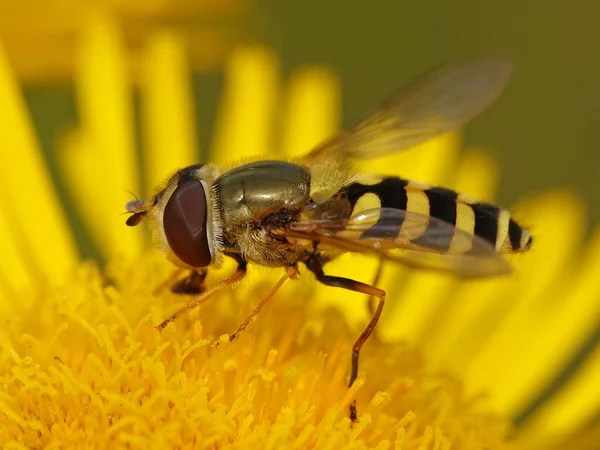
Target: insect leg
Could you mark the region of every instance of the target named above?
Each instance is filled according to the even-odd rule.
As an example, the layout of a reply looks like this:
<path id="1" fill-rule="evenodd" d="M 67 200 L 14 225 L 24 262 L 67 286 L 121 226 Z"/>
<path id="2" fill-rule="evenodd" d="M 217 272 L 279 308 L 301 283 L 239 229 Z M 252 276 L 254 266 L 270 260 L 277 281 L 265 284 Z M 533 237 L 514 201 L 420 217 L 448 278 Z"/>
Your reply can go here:
<path id="1" fill-rule="evenodd" d="M 207 268 L 201 268 L 192 270 L 191 270 L 188 276 L 178 281 L 171 286 L 171 292 L 178 294 L 188 295 L 193 294 L 200 294 L 205 290 L 204 283 L 207 273 Z"/>
<path id="2" fill-rule="evenodd" d="M 215 286 L 184 306 L 183 308 L 177 311 L 168 317 L 158 325 L 155 327 L 161 332 L 168 324 L 187 312 L 199 306 L 221 290 L 244 278 L 246 271 L 246 262 L 242 260 L 238 260 L 238 266 L 235 272 L 223 280 Z"/>
<path id="3" fill-rule="evenodd" d="M 286 272 L 278 281 L 264 298 L 263 298 L 258 302 L 250 314 L 230 336 L 228 341 L 232 342 L 236 339 L 240 332 L 242 332 L 249 324 L 260 312 L 265 305 L 269 302 L 284 283 L 287 279 L 292 278 L 296 278 L 298 274 L 296 267 L 288 267 Z"/>
<path id="4" fill-rule="evenodd" d="M 381 257 L 378 261 L 378 264 L 376 272 L 371 283 L 372 286 L 376 287 L 379 283 L 381 277 L 383 266 L 384 261 Z M 368 306 L 370 314 L 373 315 L 375 312 L 377 304 L 377 298 L 374 296 L 370 296 Z"/>
<path id="5" fill-rule="evenodd" d="M 366 294 L 370 296 L 376 297 L 380 300 L 371 319 L 366 327 L 354 344 L 351 363 L 351 372 L 348 387 L 352 387 L 358 375 L 358 367 L 360 350 L 372 333 L 380 317 L 385 301 L 385 291 L 370 285 L 350 279 L 341 277 L 325 275 L 323 270 L 321 261 L 317 257 L 313 257 L 305 262 L 308 269 L 314 273 L 318 281 L 326 285 Z M 350 418 L 353 422 L 357 420 L 356 400 L 354 400 L 350 406 Z"/>

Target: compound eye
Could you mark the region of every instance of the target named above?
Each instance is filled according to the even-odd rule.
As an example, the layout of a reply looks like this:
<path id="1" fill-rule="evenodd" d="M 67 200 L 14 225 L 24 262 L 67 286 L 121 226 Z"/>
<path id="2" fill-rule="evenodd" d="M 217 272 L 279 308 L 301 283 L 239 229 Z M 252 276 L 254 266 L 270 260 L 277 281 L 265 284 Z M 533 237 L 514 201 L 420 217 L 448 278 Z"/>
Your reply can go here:
<path id="1" fill-rule="evenodd" d="M 164 209 L 163 220 L 164 231 L 168 242 L 175 255 L 182 261 L 192 267 L 205 267 L 211 263 L 211 255 L 208 241 L 207 224 L 207 206 L 204 188 L 199 181 L 192 179 L 180 183 L 169 199 Z"/>

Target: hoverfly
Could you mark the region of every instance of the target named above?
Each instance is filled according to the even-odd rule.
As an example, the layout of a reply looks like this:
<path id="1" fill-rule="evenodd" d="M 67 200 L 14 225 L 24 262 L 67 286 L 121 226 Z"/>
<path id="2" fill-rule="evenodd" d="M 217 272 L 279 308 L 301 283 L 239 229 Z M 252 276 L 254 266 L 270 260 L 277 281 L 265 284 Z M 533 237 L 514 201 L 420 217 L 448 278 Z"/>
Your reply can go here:
<path id="1" fill-rule="evenodd" d="M 213 165 L 197 164 L 175 172 L 149 202 L 134 200 L 128 203 L 127 225 L 134 226 L 148 216 L 158 242 L 168 257 L 180 268 L 189 270 L 189 275 L 172 286 L 174 292 L 198 295 L 195 299 L 160 323 L 157 328 L 161 331 L 169 323 L 244 277 L 248 263 L 284 268 L 285 272 L 274 288 L 257 304 L 248 318 L 230 336 L 231 342 L 244 329 L 287 279 L 298 277 L 297 265 L 302 262 L 323 284 L 366 294 L 379 300 L 371 320 L 353 346 L 349 387 L 357 379 L 360 350 L 375 328 L 382 311 L 386 295 L 383 289 L 347 278 L 325 274 L 324 265 L 344 252 L 361 252 L 417 268 L 444 271 L 464 278 L 508 273 L 511 269 L 501 253 L 527 251 L 533 241 L 530 233 L 511 218 L 510 213 L 492 204 L 477 202 L 451 190 L 390 176 L 364 181 L 365 175 L 355 171 L 352 161 L 377 158 L 412 147 L 433 137 L 464 125 L 493 102 L 508 81 L 512 67 L 506 62 L 488 59 L 477 59 L 453 64 L 423 76 L 385 101 L 378 109 L 317 147 L 295 162 L 274 160 L 251 162 L 225 172 Z M 219 265 L 225 256 L 237 261 L 236 271 L 206 292 L 203 286 L 207 268 Z M 360 210 L 359 201 L 364 195 L 374 195 L 380 207 Z M 350 419 L 357 420 L 356 404 L 354 400 L 350 407 Z M 413 210 L 417 196 L 421 198 L 419 211 Z"/>

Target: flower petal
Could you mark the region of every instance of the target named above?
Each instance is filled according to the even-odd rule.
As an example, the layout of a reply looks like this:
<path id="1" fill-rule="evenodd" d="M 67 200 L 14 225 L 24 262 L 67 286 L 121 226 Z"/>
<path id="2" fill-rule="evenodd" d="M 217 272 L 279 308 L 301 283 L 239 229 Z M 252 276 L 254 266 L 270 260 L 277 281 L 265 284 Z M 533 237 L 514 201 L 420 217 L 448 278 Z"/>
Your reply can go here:
<path id="1" fill-rule="evenodd" d="M 542 314 L 549 308 L 548 299 L 556 298 L 557 292 L 569 276 L 575 251 L 582 240 L 584 228 L 584 208 L 576 196 L 558 191 L 533 198 L 514 209 L 528 215 L 535 236 L 534 247 L 528 254 L 523 255 L 519 269 L 513 277 L 514 282 L 513 289 L 505 292 L 503 312 L 496 311 L 495 317 L 482 317 L 482 321 L 489 321 L 486 336 L 465 336 L 466 339 L 487 340 L 484 350 L 477 356 L 473 355 L 464 379 L 473 390 L 483 389 L 489 392 L 496 407 L 504 414 L 512 415 L 537 386 L 529 386 L 526 390 L 514 388 L 521 378 L 521 369 L 529 371 L 528 364 L 540 364 L 540 360 L 531 356 L 534 347 L 522 344 L 535 338 L 543 326 Z"/>
<path id="2" fill-rule="evenodd" d="M 277 100 L 279 71 L 277 60 L 271 51 L 259 46 L 248 46 L 235 51 L 227 64 L 225 71 L 225 85 L 216 128 L 214 141 L 210 153 L 210 161 L 217 164 L 229 163 L 246 158 L 272 154 L 273 122 Z"/>
<path id="3" fill-rule="evenodd" d="M 68 172 L 64 176 L 69 180 L 72 193 L 80 189 L 84 192 L 78 195 L 78 205 L 84 217 L 93 217 L 92 221 L 88 220 L 94 239 L 105 256 L 123 253 L 130 255 L 138 254 L 141 249 L 142 238 L 140 232 L 134 233 L 125 227 L 119 214 L 124 212 L 124 206 L 131 198 L 129 191 L 139 192 L 133 120 L 133 109 L 127 77 L 127 61 L 118 28 L 110 19 L 100 15 L 92 17 L 80 44 L 77 63 L 76 90 L 82 126 L 77 138 L 68 140 L 71 152 L 76 151 L 80 155 L 62 155 L 62 164 Z M 88 158 L 88 170 L 78 171 L 79 164 L 73 164 L 74 160 L 65 162 L 65 158 L 75 158 L 81 165 Z M 90 194 L 87 198 L 83 193 Z"/>
<path id="4" fill-rule="evenodd" d="M 32 286 L 34 278 L 25 258 L 25 255 L 18 241 L 18 233 L 14 233 L 10 226 L 15 226 L 14 220 L 11 220 L 8 214 L 8 209 L 4 204 L 5 200 L 0 197 L 0 236 L 3 236 L 0 240 L 0 279 L 0 291 L 7 291 L 11 293 L 17 292 L 23 288 Z M 9 305 L 2 304 L 2 306 L 11 306 Z"/>
<path id="5" fill-rule="evenodd" d="M 42 275 L 54 281 L 61 279 L 74 265 L 78 256 L 74 241 L 43 156 L 36 140 L 36 136 L 14 74 L 8 63 L 4 50 L 0 46 L 0 119 L 2 123 L 2 131 L 0 135 L 0 174 L 5 218 L 14 223 L 13 232 L 2 239 L 9 239 L 11 235 L 21 248 L 21 254 L 26 257 L 27 270 L 36 275 Z M 16 284 L 20 285 L 26 279 L 21 277 Z M 6 275 L 11 277 L 10 270 Z"/>
<path id="6" fill-rule="evenodd" d="M 496 190 L 500 176 L 500 168 L 494 158 L 486 151 L 477 148 L 467 149 L 458 166 L 455 181 L 449 185 L 450 187 L 463 194 L 471 196 L 479 200 L 489 202 L 494 200 Z"/>
<path id="7" fill-rule="evenodd" d="M 332 136 L 339 127 L 340 121 L 340 80 L 329 70 L 319 67 L 308 67 L 294 72 L 290 79 L 286 101 L 285 122 L 283 126 L 282 153 L 288 157 L 301 156 L 326 139 Z"/>
<path id="8" fill-rule="evenodd" d="M 152 37 L 144 54 L 142 76 L 142 108 L 144 155 L 146 182 L 145 195 L 149 196 L 164 179 L 177 168 L 184 167 L 198 162 L 199 154 L 196 139 L 196 124 L 193 111 L 191 76 L 189 69 L 185 44 L 178 35 L 165 31 L 156 34 Z"/>
<path id="9" fill-rule="evenodd" d="M 543 395 L 542 389 L 547 389 L 556 378 L 573 360 L 575 352 L 584 347 L 597 328 L 600 315 L 600 240 L 600 227 L 597 227 L 593 237 L 586 247 L 585 257 L 571 285 L 564 293 L 558 291 L 556 299 L 543 305 L 536 313 L 536 322 L 540 325 L 533 328 L 523 359 L 525 363 L 520 363 L 518 378 L 513 382 L 514 398 L 523 400 L 511 409 L 523 408 L 524 401 L 530 401 L 533 395 Z M 552 400 L 550 405 L 543 407 L 541 414 L 545 416 L 555 416 L 560 408 L 562 414 L 568 411 L 570 424 L 575 432 L 575 425 L 586 423 L 585 419 L 576 422 L 574 415 L 594 414 L 598 396 L 592 395 L 592 390 L 598 388 L 591 385 L 592 377 L 583 373 L 592 372 L 591 367 L 596 367 L 596 385 L 600 371 L 600 355 L 597 351 L 567 385 L 564 392 L 559 393 L 558 398 Z M 567 408 L 570 404 L 577 405 L 573 408 Z"/>
<path id="10" fill-rule="evenodd" d="M 531 443 L 537 448 L 546 448 L 551 444 L 564 440 L 568 446 L 571 439 L 565 439 L 572 433 L 576 433 L 584 424 L 588 424 L 597 419 L 598 409 L 598 399 L 600 395 L 600 346 L 596 346 L 595 350 L 588 360 L 584 362 L 577 372 L 564 388 L 553 395 L 548 404 L 543 406 L 541 410 L 531 421 L 527 422 L 522 433 L 521 440 L 525 443 Z M 563 448 L 581 448 L 579 447 L 566 446 Z M 596 440 L 594 448 L 596 448 L 598 441 Z"/>

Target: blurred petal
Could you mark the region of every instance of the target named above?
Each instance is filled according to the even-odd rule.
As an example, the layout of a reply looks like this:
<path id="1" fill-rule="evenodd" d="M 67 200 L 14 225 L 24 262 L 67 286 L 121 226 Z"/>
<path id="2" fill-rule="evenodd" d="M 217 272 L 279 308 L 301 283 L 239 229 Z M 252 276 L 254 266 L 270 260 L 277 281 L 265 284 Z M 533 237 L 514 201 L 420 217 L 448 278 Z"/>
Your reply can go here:
<path id="1" fill-rule="evenodd" d="M 142 76 L 142 105 L 144 156 L 146 176 L 145 196 L 151 195 L 158 185 L 177 168 L 188 166 L 199 161 L 195 130 L 196 126 L 193 110 L 193 99 L 191 81 L 185 45 L 178 35 L 166 31 L 153 35 L 144 54 Z"/>
<path id="2" fill-rule="evenodd" d="M 130 255 L 138 254 L 141 249 L 141 235 L 128 230 L 119 214 L 124 212 L 124 206 L 131 198 L 131 192 L 139 192 L 133 121 L 133 109 L 126 67 L 126 58 L 123 50 L 118 27 L 106 17 L 99 15 L 93 18 L 80 44 L 76 87 L 82 125 L 78 148 L 78 161 L 89 158 L 87 165 L 93 173 L 78 171 L 78 164 L 63 161 L 62 165 L 72 171 L 64 176 L 71 181 L 70 192 L 75 192 L 80 184 L 94 186 L 90 190 L 94 196 L 86 198 L 79 194 L 78 206 L 85 216 L 103 218 L 91 224 L 91 231 L 102 252 L 106 256 L 122 253 Z M 74 157 L 64 154 L 63 158 Z"/>
<path id="3" fill-rule="evenodd" d="M 584 425 L 598 418 L 598 398 L 600 398 L 600 352 L 600 346 L 596 346 L 595 350 L 588 360 L 584 362 L 575 375 L 563 389 L 553 395 L 548 404 L 544 405 L 536 417 L 525 425 L 521 440 L 537 448 L 545 448 L 551 444 L 564 440 L 567 448 L 580 448 L 578 447 L 568 447 L 570 439 L 568 439 L 569 434 L 576 432 Z M 596 441 L 594 449 L 599 443 Z"/>
<path id="4" fill-rule="evenodd" d="M 279 72 L 277 60 L 269 50 L 259 46 L 249 46 L 237 50 L 226 65 L 225 74 L 225 85 L 210 158 L 211 162 L 218 164 L 235 162 L 245 158 L 269 155 L 273 150 L 273 121 L 278 92 Z"/>
<path id="5" fill-rule="evenodd" d="M 42 275 L 54 281 L 61 279 L 74 265 L 78 256 L 72 236 L 45 161 L 42 155 L 17 82 L 5 56 L 4 50 L 0 46 L 0 118 L 2 125 L 0 136 L 0 185 L 5 218 L 13 222 L 12 232 L 1 239 L 16 239 L 26 260 L 27 269 L 31 274 Z M 17 269 L 17 286 L 26 281 L 23 271 L 20 276 Z"/>
<path id="6" fill-rule="evenodd" d="M 465 153 L 460 162 L 457 169 L 456 178 L 453 183 L 448 184 L 450 187 L 463 194 L 471 196 L 479 200 L 489 202 L 494 200 L 497 186 L 500 176 L 500 169 L 497 163 L 489 153 L 479 149 L 469 149 Z"/>
<path id="7" fill-rule="evenodd" d="M 137 252 L 136 245 L 141 245 L 142 237 L 138 229 L 125 226 L 125 216 L 120 214 L 124 209 L 124 203 L 118 212 L 116 202 L 110 195 L 122 194 L 116 187 L 107 182 L 107 178 L 99 174 L 110 173 L 110 167 L 106 160 L 101 157 L 102 149 L 97 147 L 98 143 L 88 133 L 81 131 L 73 131 L 63 136 L 60 144 L 61 156 L 60 162 L 63 175 L 66 184 L 71 187 L 69 192 L 73 200 L 78 207 L 83 222 L 92 235 L 95 243 L 105 257 L 118 254 L 128 254 L 132 256 Z"/>
<path id="8" fill-rule="evenodd" d="M 445 185 L 454 178 L 457 161 L 461 146 L 461 135 L 460 130 L 438 136 L 411 149 L 379 159 L 367 162 L 360 166 L 364 171 L 399 176 L 428 183 L 432 185 Z"/>
<path id="9" fill-rule="evenodd" d="M 511 381 L 511 389 L 515 392 L 509 399 L 513 399 L 514 404 L 507 405 L 512 410 L 519 410 L 524 408 L 534 395 L 540 395 L 571 362 L 575 351 L 582 348 L 594 334 L 600 322 L 600 236 L 600 227 L 597 227 L 594 236 L 586 246 L 585 256 L 579 269 L 569 288 L 557 292 L 553 300 L 541 302 L 532 313 L 531 323 L 532 327 L 531 332 L 527 334 L 528 345 L 524 347 L 522 360 L 519 364 L 518 377 Z M 577 379 L 570 381 L 567 390 L 588 389 L 595 389 L 588 383 L 577 383 L 577 387 L 573 386 Z M 596 385 L 600 379 L 599 355 L 597 351 L 594 357 L 599 360 L 586 364 L 596 367 Z M 584 410 L 578 408 L 577 413 L 573 410 L 568 410 L 570 415 L 583 414 Z M 592 404 L 585 404 L 586 414 L 591 414 Z M 557 404 L 568 401 L 562 398 Z M 579 401 L 586 403 L 582 397 Z M 580 420 L 579 424 L 586 423 Z"/>
<path id="10" fill-rule="evenodd" d="M 485 348 L 477 355 L 473 355 L 465 373 L 466 382 L 472 390 L 486 389 L 495 405 L 503 414 L 510 415 L 515 413 L 514 408 L 522 403 L 536 386 L 529 386 L 527 393 L 515 388 L 521 373 L 515 366 L 529 371 L 528 364 L 540 364 L 538 358 L 530 359 L 532 348 L 522 343 L 533 340 L 543 324 L 539 313 L 549 308 L 548 299 L 556 298 L 556 293 L 567 279 L 575 255 L 573 250 L 578 248 L 584 233 L 584 209 L 577 197 L 563 192 L 553 192 L 535 198 L 514 209 L 527 216 L 537 237 L 531 252 L 522 256 L 523 263 L 515 277 L 514 291 L 505 300 L 508 307 L 503 314 L 496 314 L 487 333 L 489 338 L 482 336 L 465 336 L 466 339 L 485 340 Z"/>
<path id="11" fill-rule="evenodd" d="M 340 81 L 331 71 L 318 67 L 311 67 L 297 70 L 293 73 L 290 81 L 286 101 L 285 122 L 283 128 L 282 148 L 283 154 L 290 157 L 303 155 L 316 145 L 333 135 L 339 127 L 340 121 Z"/>
<path id="12" fill-rule="evenodd" d="M 32 287 L 34 278 L 25 258 L 25 255 L 18 239 L 18 233 L 14 232 L 11 228 L 16 226 L 15 221 L 10 219 L 8 207 L 0 194 L 0 237 L 0 255 L 3 255 L 0 259 L 0 289 L 12 293 L 17 292 L 26 287 Z"/>

